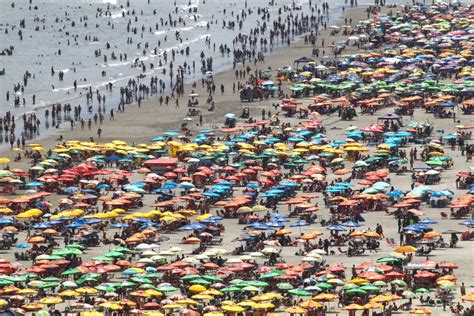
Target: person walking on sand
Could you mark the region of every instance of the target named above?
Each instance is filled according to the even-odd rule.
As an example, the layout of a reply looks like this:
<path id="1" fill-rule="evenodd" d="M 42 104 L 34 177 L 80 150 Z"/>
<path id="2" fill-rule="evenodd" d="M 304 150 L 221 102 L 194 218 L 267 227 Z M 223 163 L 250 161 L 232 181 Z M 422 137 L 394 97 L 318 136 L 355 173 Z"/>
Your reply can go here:
<path id="1" fill-rule="evenodd" d="M 102 131 L 103 130 L 99 127 L 97 131 L 98 138 L 100 139 L 101 137 Z"/>

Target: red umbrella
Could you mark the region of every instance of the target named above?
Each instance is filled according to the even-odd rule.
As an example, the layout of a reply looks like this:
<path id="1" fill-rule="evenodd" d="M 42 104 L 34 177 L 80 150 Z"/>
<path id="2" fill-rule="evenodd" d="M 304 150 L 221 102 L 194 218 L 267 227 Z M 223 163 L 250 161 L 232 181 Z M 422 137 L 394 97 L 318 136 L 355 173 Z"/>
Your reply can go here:
<path id="1" fill-rule="evenodd" d="M 436 276 L 437 275 L 433 273 L 425 270 L 420 272 L 419 272 L 414 275 L 415 278 L 431 278 Z"/>

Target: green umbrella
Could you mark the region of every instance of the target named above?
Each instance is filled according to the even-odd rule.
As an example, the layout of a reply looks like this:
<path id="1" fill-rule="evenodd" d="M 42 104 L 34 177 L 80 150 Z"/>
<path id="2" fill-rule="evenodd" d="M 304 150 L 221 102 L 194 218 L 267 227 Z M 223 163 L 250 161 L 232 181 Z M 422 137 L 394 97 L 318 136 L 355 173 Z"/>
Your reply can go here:
<path id="1" fill-rule="evenodd" d="M 376 262 L 379 263 L 390 263 L 399 262 L 400 260 L 399 258 L 389 257 L 385 257 L 383 258 L 377 259 Z"/>
<path id="2" fill-rule="evenodd" d="M 277 285 L 278 289 L 283 290 L 289 290 L 293 289 L 293 286 L 289 283 L 278 283 Z"/>
<path id="3" fill-rule="evenodd" d="M 98 257 L 93 257 L 92 260 L 104 261 L 109 262 L 113 262 L 113 258 L 109 257 L 101 256 L 96 256 Z"/>
<path id="4" fill-rule="evenodd" d="M 42 281 L 47 282 L 59 282 L 62 280 L 56 277 L 50 276 L 49 277 L 42 279 Z"/>
<path id="5" fill-rule="evenodd" d="M 423 288 L 419 288 L 414 291 L 417 293 L 428 293 L 431 291 L 427 289 L 422 287 Z"/>
<path id="6" fill-rule="evenodd" d="M 136 285 L 135 283 L 128 281 L 123 281 L 123 282 L 115 284 L 114 286 L 117 287 L 135 287 Z"/>
<path id="7" fill-rule="evenodd" d="M 37 311 L 39 312 L 35 312 L 34 315 L 37 316 L 50 316 L 50 313 L 47 311 Z"/>
<path id="8" fill-rule="evenodd" d="M 129 249 L 124 247 L 118 247 L 111 250 L 114 252 L 119 252 L 130 253 L 133 251 Z"/>
<path id="9" fill-rule="evenodd" d="M 376 281 L 372 283 L 374 285 L 378 287 L 381 287 L 386 286 L 386 282 L 379 280 L 380 281 Z"/>
<path id="10" fill-rule="evenodd" d="M 50 288 L 54 288 L 60 285 L 58 282 L 52 282 L 48 283 L 41 284 L 36 288 L 43 289 Z"/>
<path id="11" fill-rule="evenodd" d="M 240 288 L 236 287 L 228 287 L 220 289 L 221 292 L 225 293 L 236 292 L 240 292 Z"/>
<path id="12" fill-rule="evenodd" d="M 324 290 L 328 289 L 332 289 L 334 286 L 328 283 L 321 282 L 323 283 L 318 283 L 316 286 Z"/>
<path id="13" fill-rule="evenodd" d="M 126 256 L 122 253 L 118 252 L 112 252 L 114 251 L 110 252 L 109 252 L 104 255 L 106 257 L 119 258 L 123 258 Z"/>
<path id="14" fill-rule="evenodd" d="M 345 284 L 342 288 L 345 290 L 348 290 L 357 288 L 359 287 L 355 284 L 351 283 L 349 283 Z"/>
<path id="15" fill-rule="evenodd" d="M 389 283 L 391 283 L 402 287 L 406 287 L 407 285 L 407 283 L 405 281 L 401 280 L 394 280 Z"/>
<path id="16" fill-rule="evenodd" d="M 219 277 L 214 275 L 204 275 L 202 278 L 209 281 L 216 282 L 220 282 L 224 281 Z"/>
<path id="17" fill-rule="evenodd" d="M 28 278 L 28 276 L 26 275 L 16 275 L 12 276 L 8 276 L 3 279 L 14 282 L 26 282 Z"/>
<path id="18" fill-rule="evenodd" d="M 406 290 L 406 291 L 403 292 L 402 295 L 403 296 L 406 298 L 413 298 L 417 295 L 414 292 Z"/>
<path id="19" fill-rule="evenodd" d="M 310 296 L 312 295 L 311 292 L 306 291 L 301 289 L 291 289 L 293 290 L 289 290 L 288 293 L 296 296 Z"/>
<path id="20" fill-rule="evenodd" d="M 189 274 L 187 275 L 186 275 L 180 278 L 180 279 L 185 281 L 187 280 L 191 280 L 199 278 L 201 278 L 201 276 L 194 274 Z"/>
<path id="21" fill-rule="evenodd" d="M 75 243 L 73 244 L 69 244 L 65 247 L 68 248 L 72 248 L 81 249 L 83 250 L 87 248 L 86 246 L 79 244 Z"/>
<path id="22" fill-rule="evenodd" d="M 74 248 L 61 248 L 63 249 L 54 250 L 52 254 L 56 256 L 77 255 L 82 255 L 83 253 L 80 249 Z"/>
<path id="23" fill-rule="evenodd" d="M 60 274 L 61 276 L 65 276 L 81 274 L 83 273 L 82 271 L 75 269 L 69 269 L 65 271 Z"/>
<path id="24" fill-rule="evenodd" d="M 367 284 L 362 286 L 358 289 L 361 289 L 365 291 L 371 292 L 375 292 L 380 291 L 380 287 L 379 289 L 378 287 L 371 284 Z"/>
<path id="25" fill-rule="evenodd" d="M 233 280 L 229 281 L 230 284 L 235 284 L 233 285 L 237 284 L 245 282 L 244 281 L 240 279 L 231 279 Z"/>
<path id="26" fill-rule="evenodd" d="M 178 289 L 172 286 L 160 286 L 156 288 L 157 291 L 165 293 L 177 291 Z"/>
<path id="27" fill-rule="evenodd" d="M 270 285 L 266 282 L 260 281 L 251 281 L 247 283 L 249 284 L 248 285 L 252 286 L 261 287 L 266 287 Z"/>
<path id="28" fill-rule="evenodd" d="M 205 285 L 209 285 L 212 283 L 204 279 L 200 278 L 198 279 L 196 279 L 189 282 L 192 284 L 198 284 Z"/>
<path id="29" fill-rule="evenodd" d="M 264 273 L 266 274 L 261 275 L 259 279 L 264 279 L 273 278 L 281 275 L 285 273 L 284 272 L 280 270 L 275 270 L 268 273 Z"/>
<path id="30" fill-rule="evenodd" d="M 94 287 L 94 288 L 101 291 L 108 292 L 115 292 L 116 290 L 116 288 L 111 284 L 102 284 L 100 285 Z"/>
<path id="31" fill-rule="evenodd" d="M 345 291 L 346 294 L 351 295 L 366 295 L 367 293 L 367 292 L 359 288 L 354 288 L 356 289 L 352 289 Z"/>
<path id="32" fill-rule="evenodd" d="M 130 279 L 132 281 L 143 284 L 153 284 L 153 281 L 150 280 L 145 277 L 134 277 Z"/>
<path id="33" fill-rule="evenodd" d="M 452 290 L 456 288 L 456 285 L 454 284 L 441 284 L 439 287 L 439 288 L 448 290 Z"/>
<path id="34" fill-rule="evenodd" d="M 0 287 L 7 286 L 14 284 L 14 282 L 9 280 L 4 279 L 0 279 Z"/>

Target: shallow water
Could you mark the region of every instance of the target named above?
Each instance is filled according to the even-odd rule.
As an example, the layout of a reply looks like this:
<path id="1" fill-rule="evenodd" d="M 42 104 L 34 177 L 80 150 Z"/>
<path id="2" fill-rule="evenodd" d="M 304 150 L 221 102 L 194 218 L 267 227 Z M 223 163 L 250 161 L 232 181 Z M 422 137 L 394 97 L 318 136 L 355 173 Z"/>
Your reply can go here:
<path id="1" fill-rule="evenodd" d="M 98 89 L 107 96 L 107 105 L 115 108 L 119 101 L 118 87 L 125 85 L 128 80 L 142 74 L 146 74 L 145 83 L 149 83 L 149 75 L 157 76 L 162 79 L 169 85 L 169 76 L 161 74 L 162 69 L 169 66 L 158 67 L 158 61 L 165 50 L 171 60 L 171 49 L 180 50 L 190 46 L 190 57 L 177 53 L 175 65 L 180 65 L 186 60 L 189 64 L 196 60 L 196 73 L 186 77 L 188 81 L 201 78 L 199 56 L 202 50 L 208 56 L 213 56 L 214 72 L 232 66 L 232 59 L 221 55 L 217 50 L 220 43 L 232 46 L 232 40 L 239 32 L 238 27 L 234 30 L 222 28 L 222 19 L 231 20 L 231 11 L 237 12 L 245 8 L 245 0 L 224 1 L 220 0 L 203 0 L 177 1 L 178 13 L 174 14 L 175 6 L 174 0 L 145 0 L 132 0 L 128 8 L 126 0 L 30 0 L 15 1 L 15 7 L 11 6 L 12 1 L 2 0 L 0 4 L 0 51 L 12 44 L 15 48 L 12 56 L 0 56 L 0 69 L 5 68 L 6 74 L 0 77 L 0 114 L 10 111 L 16 115 L 46 108 L 52 104 L 68 102 L 74 105 L 80 104 L 85 108 L 85 98 L 82 97 L 90 86 L 94 92 Z M 259 22 L 259 17 L 256 13 L 256 8 L 268 6 L 268 0 L 250 0 L 248 6 L 255 12 L 246 19 L 242 32 L 246 33 Z M 33 75 L 24 91 L 15 93 L 20 97 L 20 106 L 14 107 L 13 85 L 18 84 L 23 85 L 23 75 L 28 71 Z M 185 20 L 185 25 L 180 24 L 176 27 L 167 25 L 161 27 L 160 18 L 167 20 L 170 12 L 175 20 L 178 16 Z M 337 0 L 330 3 L 332 17 L 340 13 L 345 0 Z M 291 5 L 293 1 L 276 1 L 276 5 L 271 8 L 271 21 L 276 17 L 278 8 L 284 5 Z M 141 68 L 132 67 L 133 61 L 138 58 L 147 64 L 147 71 L 143 73 Z M 111 60 L 110 55 L 113 50 L 117 56 L 122 53 L 128 54 L 128 61 Z M 127 24 L 129 20 L 139 29 L 137 35 L 127 32 Z M 213 43 L 218 43 L 215 51 L 205 46 L 205 39 L 210 36 Z M 108 61 L 104 62 L 103 56 L 95 57 L 94 51 L 99 49 L 108 56 Z M 110 82 L 114 84 L 114 93 L 105 92 L 105 85 Z M 21 28 L 23 40 L 19 37 L 19 21 L 25 19 L 25 28 Z M 305 9 L 310 0 L 294 1 Z M 86 35 L 99 38 L 97 42 L 85 40 Z M 60 82 L 58 74 L 61 69 L 64 73 L 64 80 Z M 175 38 L 176 30 L 181 34 L 182 42 Z M 361 0 L 358 4 L 372 4 L 372 1 Z M 129 36 L 133 38 L 133 44 L 126 44 Z M 145 42 L 149 43 L 149 48 L 143 53 Z M 73 81 L 77 79 L 77 92 L 73 87 Z M 6 101 L 6 92 L 10 90 L 10 100 Z M 32 95 L 36 95 L 36 104 L 33 105 Z M 81 17 L 87 17 L 87 21 L 80 21 Z M 112 48 L 106 50 L 107 41 Z M 55 74 L 51 76 L 51 68 L 55 70 Z M 189 12 L 196 7 L 197 13 Z M 138 43 L 142 43 L 140 49 L 136 48 Z M 100 75 L 102 71 L 106 72 L 105 76 Z M 211 22 L 210 29 L 205 26 Z M 153 50 L 157 46 L 157 55 Z M 155 22 L 160 26 L 155 29 Z M 150 63 L 155 67 L 150 70 Z M 223 9 L 228 10 L 224 16 Z M 141 30 L 142 24 L 146 30 Z M 125 18 L 121 13 L 126 12 Z M 320 4 L 322 1 L 312 2 Z M 138 22 L 134 21 L 137 16 Z M 155 8 L 157 13 L 153 14 Z"/>

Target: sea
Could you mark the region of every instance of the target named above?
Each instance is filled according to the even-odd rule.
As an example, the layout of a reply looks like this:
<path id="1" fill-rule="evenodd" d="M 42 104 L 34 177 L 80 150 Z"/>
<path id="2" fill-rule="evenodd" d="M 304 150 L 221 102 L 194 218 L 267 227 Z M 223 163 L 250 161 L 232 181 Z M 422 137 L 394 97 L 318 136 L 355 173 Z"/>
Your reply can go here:
<path id="1" fill-rule="evenodd" d="M 232 39 L 240 32 L 247 34 L 250 29 L 262 22 L 256 11 L 258 7 L 268 7 L 273 21 L 281 7 L 294 5 L 300 6 L 306 14 L 309 10 L 310 0 L 129 0 L 0 0 L 0 71 L 4 69 L 5 73 L 0 76 L 0 117 L 9 111 L 17 117 L 34 111 L 41 120 L 45 109 L 57 103 L 86 106 L 85 94 L 90 87 L 94 93 L 97 89 L 107 97 L 106 104 L 115 108 L 119 102 L 119 87 L 125 85 L 127 81 L 139 75 L 146 75 L 144 82 L 149 82 L 149 76 L 155 76 L 169 82 L 169 75 L 161 73 L 168 65 L 158 65 L 165 51 L 170 55 L 172 50 L 179 51 L 189 46 L 190 56 L 176 54 L 175 64 L 180 65 L 186 60 L 189 65 L 196 60 L 196 72 L 186 77 L 188 81 L 201 79 L 200 56 L 202 51 L 208 57 L 212 56 L 214 73 L 232 67 L 232 57 L 222 56 L 218 49 L 218 44 L 227 44 L 232 50 Z M 328 25 L 336 24 L 344 6 L 349 9 L 348 0 L 331 0 Z M 223 27 L 222 20 L 235 21 L 236 13 L 249 9 L 255 11 L 245 19 L 242 30 Z M 147 65 L 154 64 L 153 68 L 148 67 L 145 73 L 133 64 L 137 58 Z M 184 22 L 175 26 L 168 23 L 170 13 L 173 20 L 180 19 Z M 127 32 L 127 25 L 131 22 L 132 27 L 138 27 L 137 34 Z M 359 0 L 358 5 L 373 5 L 373 0 Z M 216 43 L 216 48 L 206 46 L 206 38 Z M 104 90 L 109 82 L 115 87 L 112 92 Z M 311 0 L 320 8 L 323 0 Z M 119 54 L 127 54 L 127 60 L 119 60 Z M 114 61 L 109 57 L 112 51 L 118 57 Z M 10 46 L 15 47 L 10 55 L 6 52 Z M 97 50 L 102 51 L 102 56 L 96 57 Z M 29 76 L 26 87 L 24 80 L 25 75 Z M 104 53 L 109 56 L 106 62 L 103 57 Z M 59 79 L 59 72 L 63 72 L 63 79 Z M 127 43 L 129 36 L 134 42 Z M 73 85 L 75 80 L 77 84 L 77 90 Z M 143 50 L 147 43 L 149 49 Z M 393 4 L 395 0 L 386 2 Z"/>

